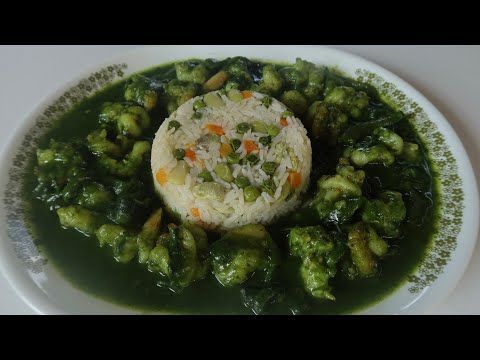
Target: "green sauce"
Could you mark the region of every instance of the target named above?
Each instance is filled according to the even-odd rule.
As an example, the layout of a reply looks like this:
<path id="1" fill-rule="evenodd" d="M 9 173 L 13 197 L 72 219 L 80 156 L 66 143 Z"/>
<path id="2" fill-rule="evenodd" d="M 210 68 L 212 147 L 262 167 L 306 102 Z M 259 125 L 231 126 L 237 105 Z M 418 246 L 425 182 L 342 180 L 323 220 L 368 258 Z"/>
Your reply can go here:
<path id="1" fill-rule="evenodd" d="M 251 313 L 242 303 L 239 288 L 228 289 L 221 286 L 210 273 L 206 279 L 194 283 L 179 294 L 156 286 L 157 276 L 149 272 L 135 260 L 123 265 L 115 261 L 109 248 L 100 248 L 95 237 L 87 237 L 72 229 L 61 229 L 57 214 L 32 195 L 36 182 L 33 170 L 36 159 L 30 160 L 29 175 L 24 182 L 25 200 L 30 204 L 29 219 L 40 250 L 48 260 L 75 286 L 100 298 L 144 312 L 204 313 L 227 314 L 247 314 Z M 317 301 L 307 297 L 310 307 L 307 313 L 318 314 L 349 313 L 367 306 L 382 299 L 403 283 L 425 254 L 435 225 L 437 192 L 428 161 L 424 159 L 424 193 L 403 194 L 408 217 L 401 227 L 402 237 L 389 241 L 395 253 L 381 261 L 381 275 L 370 278 L 351 281 L 337 275 L 331 282 L 337 301 Z M 90 132 L 98 127 L 98 113 L 102 104 L 107 101 L 123 101 L 125 81 L 121 81 L 105 89 L 84 101 L 58 119 L 55 125 L 41 140 L 39 146 L 46 147 L 50 138 L 67 142 L 74 138 L 85 138 Z M 401 191 L 403 178 L 399 175 L 405 166 L 397 164 L 388 168 L 372 165 L 365 168 L 367 175 L 364 191 L 373 194 L 383 189 Z M 339 156 L 338 149 L 326 147 L 323 143 L 312 141 L 313 154 L 312 185 L 309 194 L 313 193 L 316 179 L 323 174 L 333 174 Z M 285 261 L 288 253 L 285 227 L 288 223 L 288 219 L 281 219 L 276 223 L 268 226 L 268 230 L 281 249 Z M 161 80 L 175 77 L 174 66 L 170 64 L 144 71 L 144 75 Z M 421 144 L 412 126 L 404 121 L 393 129 L 406 140 Z M 150 140 L 167 114 L 162 110 L 154 110 L 151 114 L 152 126 L 144 138 Z M 281 267 L 285 280 L 298 281 L 295 269 L 295 259 L 290 259 Z M 270 313 L 288 313 L 288 309 L 276 306 Z M 216 235 L 209 233 L 210 243 Z"/>

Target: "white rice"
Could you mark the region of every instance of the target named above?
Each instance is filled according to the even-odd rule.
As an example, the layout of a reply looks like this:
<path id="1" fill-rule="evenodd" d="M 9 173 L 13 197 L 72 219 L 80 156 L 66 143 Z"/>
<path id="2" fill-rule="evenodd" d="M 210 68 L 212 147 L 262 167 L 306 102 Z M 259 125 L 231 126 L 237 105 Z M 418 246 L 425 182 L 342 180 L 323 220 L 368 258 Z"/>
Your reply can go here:
<path id="1" fill-rule="evenodd" d="M 193 119 L 193 103 L 204 96 L 191 99 L 182 105 L 163 122 L 156 134 L 153 144 L 151 158 L 151 165 L 155 186 L 166 206 L 178 214 L 185 221 L 192 221 L 213 229 L 227 229 L 250 223 L 259 223 L 266 224 L 278 217 L 294 209 L 299 203 L 299 195 L 308 188 L 311 166 L 311 146 L 307 133 L 300 120 L 292 116 L 285 117 L 283 113 L 288 109 L 283 104 L 272 98 L 271 105 L 267 108 L 260 101 L 265 95 L 254 92 L 252 97 L 238 102 L 231 101 L 228 97 L 218 92 L 225 105 L 219 108 L 205 107 L 201 119 Z M 271 177 L 262 170 L 262 164 L 266 161 L 275 161 L 279 166 L 272 178 L 277 186 L 273 197 L 264 191 L 254 202 L 245 202 L 243 189 L 221 179 L 215 174 L 214 169 L 217 164 L 227 162 L 220 155 L 220 143 L 228 143 L 234 138 L 241 140 L 242 144 L 236 152 L 242 158 L 248 155 L 243 145 L 244 140 L 253 140 L 259 149 L 254 152 L 260 160 L 255 166 L 248 163 L 242 165 L 238 164 L 230 165 L 234 179 L 241 175 L 247 177 L 252 185 L 260 189 L 263 182 Z M 221 201 L 198 198 L 192 192 L 193 186 L 203 183 L 203 179 L 198 177 L 199 173 L 205 169 L 209 171 L 214 181 L 225 187 L 225 195 Z M 267 125 L 274 124 L 282 131 L 273 138 L 270 146 L 265 146 L 259 143 L 259 139 L 266 134 L 249 131 L 244 134 L 237 134 L 236 127 L 241 122 L 251 123 L 259 119 Z M 178 163 L 174 156 L 174 151 L 179 148 L 195 151 L 196 159 L 183 158 L 190 169 L 182 185 L 174 184 L 168 181 L 168 175 Z M 302 176 L 300 186 L 296 187 L 286 199 L 281 198 L 282 188 L 289 178 L 289 173 L 296 171 Z M 207 124 L 220 125 L 224 132 L 219 142 L 199 142 L 199 139 L 208 134 Z M 156 176 L 160 169 L 167 174 L 167 182 L 161 185 Z M 168 129 L 168 125 L 173 119 L 182 124 L 178 130 Z M 288 125 L 283 127 L 280 123 L 282 117 L 288 121 Z M 291 154 L 296 156 L 297 167 L 292 163 Z"/>

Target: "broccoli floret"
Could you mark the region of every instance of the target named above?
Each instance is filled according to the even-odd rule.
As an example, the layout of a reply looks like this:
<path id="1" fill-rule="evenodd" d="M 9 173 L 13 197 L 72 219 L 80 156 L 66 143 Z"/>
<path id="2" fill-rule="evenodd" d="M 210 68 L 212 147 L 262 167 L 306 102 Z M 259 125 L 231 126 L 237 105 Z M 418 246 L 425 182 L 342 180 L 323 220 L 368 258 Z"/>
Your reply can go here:
<path id="1" fill-rule="evenodd" d="M 278 264 L 278 249 L 265 228 L 261 225 L 246 225 L 227 232 L 222 238 L 214 243 L 211 248 L 211 256 L 214 274 L 218 281 L 224 286 L 229 287 L 243 283 L 255 276 L 254 281 L 261 283 L 269 283 Z"/>
<path id="2" fill-rule="evenodd" d="M 357 118 L 361 115 L 362 110 L 368 106 L 369 100 L 368 96 L 365 92 L 361 91 L 357 91 L 350 87 L 343 86 L 339 86 L 334 88 L 326 94 L 325 99 L 324 98 L 325 103 L 334 105 L 339 107 L 343 110 L 350 114 L 352 117 Z"/>
<path id="3" fill-rule="evenodd" d="M 395 160 L 394 155 L 383 145 L 376 145 L 367 148 L 351 149 L 347 149 L 344 154 L 344 156 L 349 157 L 352 163 L 358 167 L 362 167 L 368 164 L 373 163 L 382 164 L 385 166 L 389 166 L 393 164 Z"/>
<path id="4" fill-rule="evenodd" d="M 307 101 L 303 95 L 299 91 L 295 90 L 290 90 L 284 92 L 281 97 L 281 101 L 297 115 L 302 115 L 308 109 L 308 105 Z"/>
<path id="5" fill-rule="evenodd" d="M 400 234 L 399 224 L 405 219 L 406 213 L 406 209 L 403 201 L 402 196 L 399 192 L 391 191 L 385 191 L 379 194 L 379 199 L 368 201 L 362 212 L 362 220 L 366 223 L 371 225 L 384 236 L 389 237 L 398 237 Z"/>
<path id="6" fill-rule="evenodd" d="M 386 146 L 394 155 L 398 155 L 402 153 L 404 145 L 404 141 L 399 135 L 392 131 L 382 127 L 375 129 L 373 133 L 380 143 Z"/>
<path id="7" fill-rule="evenodd" d="M 145 77 L 141 76 L 135 76 L 132 80 L 132 82 L 127 85 L 125 91 L 124 96 L 127 101 L 135 102 L 144 107 L 148 111 L 152 110 L 157 104 L 158 98 L 157 92 L 152 88 L 151 84 L 151 80 Z"/>
<path id="8" fill-rule="evenodd" d="M 100 224 L 98 223 L 99 219 L 97 214 L 82 207 L 77 205 L 71 205 L 73 206 L 62 207 L 57 209 L 57 214 L 59 218 L 61 225 L 66 228 L 73 228 L 83 233 L 88 236 L 93 235 Z"/>
<path id="9" fill-rule="evenodd" d="M 138 248 L 135 235 L 130 233 L 124 228 L 122 226 L 110 224 L 103 224 L 95 233 L 101 247 L 107 245 L 112 247 L 115 259 L 119 262 L 124 263 L 128 263 L 136 256 Z"/>
<path id="10" fill-rule="evenodd" d="M 284 83 L 283 79 L 274 66 L 270 65 L 266 65 L 263 69 L 263 74 L 258 89 L 259 92 L 265 93 L 273 96 L 280 92 L 282 88 Z"/>
<path id="11" fill-rule="evenodd" d="M 192 62 L 186 61 L 184 62 L 176 63 L 175 67 L 177 79 L 184 82 L 190 82 L 198 84 L 202 84 L 207 81 L 209 75 L 209 71 L 203 63 Z"/>
<path id="12" fill-rule="evenodd" d="M 202 278 L 206 275 L 208 263 L 207 262 L 207 250 L 206 235 L 200 227 L 191 224 L 187 226 L 183 225 L 177 226 L 173 224 L 168 224 L 169 233 L 160 236 L 155 247 L 151 251 L 148 258 L 147 263 L 149 270 L 163 276 L 158 285 L 168 287 L 174 291 L 179 291 L 188 286 L 193 282 Z"/>

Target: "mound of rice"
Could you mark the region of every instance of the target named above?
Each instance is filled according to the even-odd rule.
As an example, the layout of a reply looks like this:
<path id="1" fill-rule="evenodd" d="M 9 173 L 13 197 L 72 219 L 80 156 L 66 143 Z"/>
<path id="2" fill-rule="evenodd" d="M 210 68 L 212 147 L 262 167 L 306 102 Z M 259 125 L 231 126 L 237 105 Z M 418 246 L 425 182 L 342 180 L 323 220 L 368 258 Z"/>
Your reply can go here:
<path id="1" fill-rule="evenodd" d="M 151 156 L 151 165 L 155 186 L 166 206 L 183 220 L 195 222 L 206 228 L 224 230 L 251 223 L 260 223 L 265 224 L 295 208 L 299 203 L 299 195 L 306 190 L 309 181 L 311 165 L 311 145 L 307 133 L 300 120 L 294 117 L 282 103 L 263 94 L 247 91 L 226 94 L 218 91 L 191 99 L 183 104 L 162 123 L 154 139 Z M 234 155 L 241 160 L 237 163 L 228 164 L 234 179 L 243 176 L 249 179 L 250 185 L 256 187 L 260 194 L 254 201 L 249 202 L 245 201 L 244 188 L 237 186 L 235 180 L 225 181 L 216 174 L 215 169 L 219 163 L 227 164 L 228 154 Z M 268 175 L 261 167 L 266 162 L 276 162 L 277 167 L 273 175 Z M 268 179 L 273 179 L 275 186 L 269 194 L 262 185 Z M 276 129 L 270 137 L 270 144 L 259 140 L 266 137 L 266 127 Z M 239 123 L 257 124 L 244 132 L 237 129 Z M 256 154 L 256 161 L 250 162 L 245 158 L 250 154 Z M 212 104 L 206 100 L 213 95 L 216 101 Z M 233 138 L 239 146 L 236 150 L 232 143 Z M 212 176 L 205 181 L 205 177 L 208 173 Z M 201 184 L 216 183 L 214 186 Z"/>

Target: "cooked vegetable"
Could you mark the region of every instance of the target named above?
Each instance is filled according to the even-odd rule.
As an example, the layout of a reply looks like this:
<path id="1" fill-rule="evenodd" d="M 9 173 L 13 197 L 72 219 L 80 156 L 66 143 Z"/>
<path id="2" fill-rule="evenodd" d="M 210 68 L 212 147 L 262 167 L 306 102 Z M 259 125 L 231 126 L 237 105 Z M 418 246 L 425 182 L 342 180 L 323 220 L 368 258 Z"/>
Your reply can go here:
<path id="1" fill-rule="evenodd" d="M 279 256 L 277 247 L 266 230 L 262 225 L 246 225 L 227 232 L 220 240 L 213 244 L 210 251 L 212 260 L 213 272 L 218 281 L 224 286 L 229 287 L 243 283 L 248 280 L 260 283 L 268 283 L 271 279 L 279 261 Z"/>
<path id="2" fill-rule="evenodd" d="M 331 291 L 331 287 L 328 281 L 336 275 L 336 265 L 343 254 L 343 247 L 341 243 L 335 244 L 331 236 L 320 226 L 310 226 L 308 227 L 296 227 L 290 230 L 289 237 L 289 245 L 290 253 L 294 256 L 300 257 L 303 260 L 299 270 L 305 288 L 311 296 L 321 299 L 336 300 Z"/>
<path id="3" fill-rule="evenodd" d="M 377 137 L 378 141 L 384 145 L 391 150 L 394 155 L 398 155 L 402 153 L 404 145 L 403 139 L 397 134 L 392 131 L 382 127 L 374 130 L 373 134 Z"/>
<path id="4" fill-rule="evenodd" d="M 144 108 L 139 106 L 126 105 L 119 103 L 106 103 L 102 109 L 99 118 L 101 124 L 109 129 L 115 129 L 119 134 L 135 138 L 141 136 L 145 129 L 147 129 L 150 125 L 150 117 Z"/>
<path id="5" fill-rule="evenodd" d="M 229 75 L 226 71 L 220 70 L 222 71 L 220 71 L 214 75 L 203 84 L 204 91 L 207 92 L 216 90 L 220 89 L 223 85 L 228 79 Z"/>
<path id="6" fill-rule="evenodd" d="M 150 152 L 151 147 L 149 142 L 145 141 L 139 141 L 135 142 L 131 151 L 123 160 L 118 160 L 101 154 L 98 158 L 98 163 L 100 167 L 108 173 L 116 176 L 123 177 L 129 177 L 135 175 L 144 161 L 148 156 Z"/>
<path id="7" fill-rule="evenodd" d="M 369 102 L 368 96 L 365 92 L 361 91 L 357 91 L 351 87 L 343 86 L 333 88 L 330 92 L 328 92 L 324 99 L 325 103 L 335 105 L 339 107 L 351 115 L 352 117 L 357 118 L 360 116 L 363 109 L 368 106 Z"/>
<path id="8" fill-rule="evenodd" d="M 125 92 L 124 96 L 127 101 L 135 102 L 142 106 L 148 111 L 152 110 L 157 104 L 158 96 L 156 92 L 153 88 L 151 82 L 148 78 L 141 76 L 136 76 L 132 78 L 132 82 L 126 86 Z"/>
<path id="9" fill-rule="evenodd" d="M 95 232 L 101 247 L 107 245 L 112 247 L 115 259 L 119 262 L 126 263 L 132 260 L 136 256 L 138 248 L 135 236 L 131 234 L 125 229 L 122 226 L 109 224 L 104 224 Z"/>
<path id="10" fill-rule="evenodd" d="M 203 229 L 193 224 L 188 224 L 177 226 L 173 224 L 168 224 L 169 233 L 161 236 L 156 245 L 151 251 L 147 263 L 149 270 L 163 276 L 158 285 L 168 287 L 174 291 L 179 291 L 188 286 L 193 282 L 202 278 L 206 275 L 208 265 L 207 260 L 207 237 Z"/>
<path id="11" fill-rule="evenodd" d="M 247 202 L 252 202 L 256 200 L 260 195 L 261 193 L 256 187 L 249 185 L 244 188 L 244 200 Z"/>
<path id="12" fill-rule="evenodd" d="M 308 103 L 306 99 L 299 91 L 295 90 L 290 90 L 283 93 L 281 97 L 281 101 L 293 111 L 297 115 L 302 115 L 306 111 L 308 107 Z"/>
<path id="13" fill-rule="evenodd" d="M 162 218 L 163 210 L 160 208 L 153 212 L 144 224 L 136 239 L 138 247 L 138 259 L 139 263 L 145 263 L 148 261 L 151 250 L 155 247 L 155 241 L 159 234 Z"/>
<path id="14" fill-rule="evenodd" d="M 73 228 L 89 236 L 94 234 L 99 225 L 99 221 L 97 216 L 95 213 L 83 208 L 80 206 L 73 205 L 71 206 L 63 207 L 57 209 L 57 213 L 61 225 L 66 228 Z"/>
<path id="15" fill-rule="evenodd" d="M 204 64 L 195 62 L 186 61 L 184 62 L 176 63 L 175 67 L 177 78 L 178 80 L 186 82 L 190 82 L 198 84 L 203 84 L 207 80 L 209 72 Z"/>
<path id="16" fill-rule="evenodd" d="M 263 69 L 262 79 L 259 84 L 258 91 L 262 93 L 273 95 L 278 94 L 282 88 L 284 83 L 283 79 L 274 66 L 270 65 L 266 65 Z"/>
<path id="17" fill-rule="evenodd" d="M 357 166 L 362 167 L 370 163 L 379 163 L 388 166 L 392 165 L 394 163 L 395 159 L 394 155 L 383 145 L 375 145 L 369 148 L 354 149 L 343 155 L 348 155 L 353 164 Z"/>
<path id="18" fill-rule="evenodd" d="M 403 150 L 401 154 L 400 155 L 401 158 L 406 160 L 408 162 L 413 163 L 417 163 L 421 160 L 421 156 L 418 144 L 406 142 L 404 142 Z"/>
<path id="19" fill-rule="evenodd" d="M 393 191 L 385 191 L 379 194 L 379 199 L 368 201 L 362 213 L 362 220 L 371 225 L 383 235 L 389 237 L 396 237 L 400 235 L 399 224 L 406 218 L 406 210 L 401 193 Z"/>
<path id="20" fill-rule="evenodd" d="M 232 182 L 234 179 L 232 172 L 230 168 L 227 164 L 221 163 L 215 167 L 215 172 L 219 178 L 223 180 L 228 182 Z"/>

